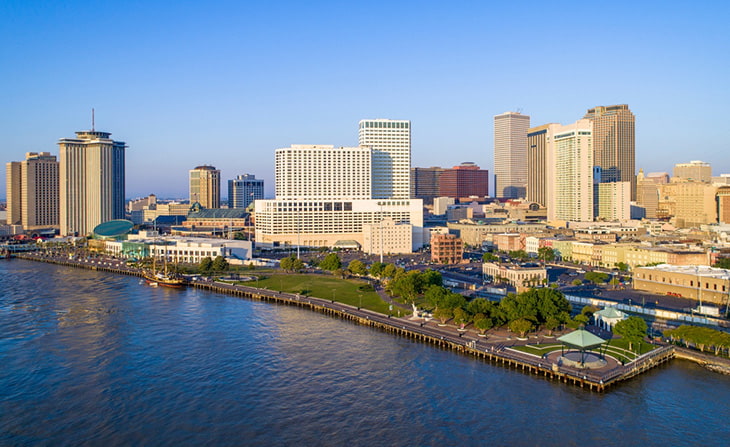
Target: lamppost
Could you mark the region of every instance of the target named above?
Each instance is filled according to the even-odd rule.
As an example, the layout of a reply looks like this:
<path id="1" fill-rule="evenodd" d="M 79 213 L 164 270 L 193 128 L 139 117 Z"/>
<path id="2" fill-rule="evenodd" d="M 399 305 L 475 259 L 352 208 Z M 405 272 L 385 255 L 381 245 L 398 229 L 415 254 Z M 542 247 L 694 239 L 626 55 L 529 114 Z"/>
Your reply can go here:
<path id="1" fill-rule="evenodd" d="M 336 289 L 332 289 L 332 302 L 336 301 L 335 300 L 335 293 Z"/>
<path id="2" fill-rule="evenodd" d="M 359 294 L 359 303 L 358 310 L 360 310 L 362 306 L 362 294 Z"/>

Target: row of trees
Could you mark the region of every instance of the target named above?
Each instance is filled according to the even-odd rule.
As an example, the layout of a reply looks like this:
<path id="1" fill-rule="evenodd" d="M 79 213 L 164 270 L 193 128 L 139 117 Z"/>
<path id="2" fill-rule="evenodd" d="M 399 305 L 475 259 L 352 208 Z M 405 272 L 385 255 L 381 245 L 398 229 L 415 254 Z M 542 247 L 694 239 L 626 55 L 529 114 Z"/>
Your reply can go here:
<path id="1" fill-rule="evenodd" d="M 229 270 L 230 266 L 223 256 L 218 256 L 214 259 L 207 257 L 203 258 L 198 265 L 198 273 L 204 273 L 223 272 Z"/>
<path id="2" fill-rule="evenodd" d="M 665 331 L 664 336 L 668 338 L 674 343 L 680 344 L 687 347 L 693 347 L 702 351 L 710 351 L 717 355 L 723 354 L 730 357 L 730 334 L 709 328 L 694 326 L 683 325 L 675 329 Z"/>

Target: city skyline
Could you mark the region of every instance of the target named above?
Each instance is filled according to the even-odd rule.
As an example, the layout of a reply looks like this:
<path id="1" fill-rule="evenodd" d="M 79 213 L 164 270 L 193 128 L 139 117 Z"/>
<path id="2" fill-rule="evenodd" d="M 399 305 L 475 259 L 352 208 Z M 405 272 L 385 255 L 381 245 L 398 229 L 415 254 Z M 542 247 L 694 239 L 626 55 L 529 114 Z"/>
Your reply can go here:
<path id="1" fill-rule="evenodd" d="M 730 61 L 724 50 L 730 43 L 730 33 L 721 21 L 730 6 L 713 3 L 712 7 L 667 3 L 659 7 L 626 3 L 615 4 L 609 9 L 583 4 L 557 9 L 549 5 L 479 5 L 387 4 L 389 14 L 381 14 L 386 5 L 282 4 L 277 6 L 228 4 L 198 5 L 157 4 L 85 7 L 81 2 L 39 6 L 10 0 L 0 7 L 3 16 L 0 34 L 7 43 L 0 51 L 1 78 L 8 86 L 2 118 L 4 162 L 19 159 L 25 152 L 48 152 L 57 156 L 56 143 L 72 130 L 91 128 L 91 107 L 96 108 L 96 128 L 113 133 L 128 144 L 126 196 L 186 197 L 189 167 L 205 164 L 222 166 L 221 179 L 228 180 L 245 171 L 265 180 L 267 196 L 273 196 L 273 165 L 275 149 L 296 144 L 358 145 L 354 134 L 358 121 L 367 117 L 412 121 L 412 167 L 453 166 L 469 160 L 494 173 L 492 117 L 507 110 L 518 110 L 531 117 L 532 126 L 553 122 L 566 125 L 580 118 L 588 108 L 610 104 L 628 104 L 636 117 L 636 170 L 670 172 L 674 164 L 700 159 L 713 165 L 713 175 L 730 172 L 730 161 L 726 155 L 730 132 L 721 117 L 730 93 L 723 80 Z M 91 34 L 86 26 L 66 26 L 70 23 L 94 23 L 96 30 L 125 22 L 124 32 Z M 84 58 L 105 69 L 85 71 L 57 69 Z M 567 66 L 560 56 L 562 47 L 581 54 L 581 64 Z M 614 73 L 596 80 L 597 71 Z M 602 32 L 612 38 L 596 38 Z"/>

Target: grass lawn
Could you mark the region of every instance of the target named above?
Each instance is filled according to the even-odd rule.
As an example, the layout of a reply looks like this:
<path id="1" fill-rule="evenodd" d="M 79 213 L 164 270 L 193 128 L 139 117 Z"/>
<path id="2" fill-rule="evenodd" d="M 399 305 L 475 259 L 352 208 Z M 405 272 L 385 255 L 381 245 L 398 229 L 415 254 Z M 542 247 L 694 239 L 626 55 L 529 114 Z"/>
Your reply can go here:
<path id="1" fill-rule="evenodd" d="M 296 293 L 335 301 L 355 306 L 360 306 L 364 308 L 385 314 L 389 313 L 389 304 L 383 301 L 375 291 L 363 291 L 358 288 L 367 284 L 366 282 L 354 279 L 341 279 L 337 277 L 324 275 L 300 274 L 268 273 L 261 276 L 259 271 L 260 280 L 241 283 L 245 285 L 292 293 Z M 397 310 L 392 311 L 397 315 Z"/>
<path id="2" fill-rule="evenodd" d="M 612 339 L 608 345 L 604 344 L 600 349 L 601 353 L 605 350 L 606 354 L 618 359 L 619 361 L 628 362 L 632 361 L 639 355 L 655 350 L 657 346 L 644 342 L 640 344 L 638 355 L 636 351 L 637 346 L 633 346 L 634 350 L 630 351 L 628 348 L 628 341 L 621 339 Z M 510 348 L 513 349 L 538 356 L 541 356 L 546 353 L 561 349 L 561 343 L 549 343 L 547 344 L 534 344 L 519 346 L 514 346 Z"/>

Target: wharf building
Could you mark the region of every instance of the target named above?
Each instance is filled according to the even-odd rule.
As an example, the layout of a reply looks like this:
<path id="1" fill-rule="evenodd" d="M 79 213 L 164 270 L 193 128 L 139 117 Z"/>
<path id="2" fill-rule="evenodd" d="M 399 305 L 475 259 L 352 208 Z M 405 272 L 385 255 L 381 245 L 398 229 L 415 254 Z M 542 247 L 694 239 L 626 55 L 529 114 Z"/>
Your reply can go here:
<path id="1" fill-rule="evenodd" d="M 495 198 L 526 198 L 527 180 L 527 134 L 530 127 L 530 117 L 516 112 L 507 112 L 494 116 L 494 163 L 495 185 Z"/>
<path id="2" fill-rule="evenodd" d="M 401 179 L 383 180 L 382 150 L 377 156 L 382 158 L 376 163 L 373 159 L 378 151 L 369 147 L 337 147 L 330 145 L 293 145 L 288 148 L 277 149 L 275 153 L 275 200 L 256 200 L 255 205 L 256 227 L 256 240 L 258 244 L 279 246 L 290 245 L 317 247 L 352 246 L 352 241 L 362 249 L 364 245 L 365 226 L 377 224 L 389 219 L 399 224 L 411 225 L 411 252 L 423 246 L 423 221 L 422 200 L 406 197 L 374 198 L 373 188 L 378 188 L 379 194 L 391 187 L 396 189 L 399 195 L 406 194 Z M 383 131 L 390 129 L 395 140 L 393 146 L 401 147 L 403 135 L 409 132 L 410 122 L 382 120 L 361 121 L 360 137 L 371 136 L 369 129 L 373 123 L 398 125 L 402 127 L 378 128 Z M 403 176 L 403 170 L 398 166 L 392 176 Z M 396 248 L 381 247 L 384 252 L 395 252 Z M 379 144 L 385 147 L 391 146 L 381 137 Z M 379 179 L 374 179 L 374 172 L 378 172 Z M 411 172 L 408 165 L 406 172 Z"/>
<path id="3" fill-rule="evenodd" d="M 92 130 L 76 132 L 76 138 L 64 138 L 59 141 L 59 182 L 60 232 L 62 236 L 71 235 L 85 235 L 91 233 L 96 226 L 105 221 L 125 218 L 125 154 L 126 144 L 121 141 L 115 141 L 110 138 L 111 133 Z"/>
<path id="4" fill-rule="evenodd" d="M 59 229 L 59 164 L 56 157 L 47 152 L 28 152 L 24 161 L 10 162 L 6 165 L 7 225 L 20 225 L 24 230 Z"/>
<path id="5" fill-rule="evenodd" d="M 634 289 L 659 294 L 672 294 L 678 296 L 697 300 L 703 303 L 712 303 L 718 305 L 729 305 L 728 300 L 730 296 L 730 270 L 703 266 L 677 266 L 664 264 L 650 267 L 639 267 L 635 269 L 633 279 Z"/>
<path id="6" fill-rule="evenodd" d="M 198 202 L 203 208 L 220 208 L 220 171 L 213 166 L 203 165 L 195 168 L 189 171 L 189 182 L 190 204 Z"/>
<path id="7" fill-rule="evenodd" d="M 256 179 L 254 175 L 250 174 L 238 175 L 235 179 L 228 181 L 228 208 L 247 208 L 256 200 L 260 200 L 264 199 L 264 181 L 261 179 Z"/>

